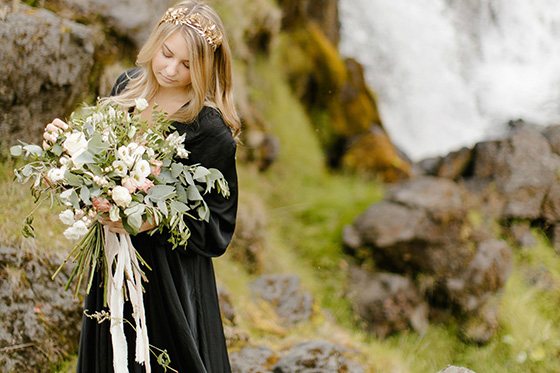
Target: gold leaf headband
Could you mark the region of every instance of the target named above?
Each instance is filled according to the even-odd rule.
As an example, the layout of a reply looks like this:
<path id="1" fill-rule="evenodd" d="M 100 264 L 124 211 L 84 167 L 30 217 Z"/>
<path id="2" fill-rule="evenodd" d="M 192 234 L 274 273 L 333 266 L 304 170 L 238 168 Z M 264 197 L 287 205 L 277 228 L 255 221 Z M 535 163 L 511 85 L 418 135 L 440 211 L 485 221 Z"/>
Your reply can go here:
<path id="1" fill-rule="evenodd" d="M 205 39 L 212 48 L 214 52 L 222 43 L 223 36 L 216 24 L 199 13 L 187 14 L 188 9 L 184 8 L 169 8 L 159 23 L 160 24 L 165 22 L 177 25 L 184 25 L 189 27 L 194 30 Z"/>

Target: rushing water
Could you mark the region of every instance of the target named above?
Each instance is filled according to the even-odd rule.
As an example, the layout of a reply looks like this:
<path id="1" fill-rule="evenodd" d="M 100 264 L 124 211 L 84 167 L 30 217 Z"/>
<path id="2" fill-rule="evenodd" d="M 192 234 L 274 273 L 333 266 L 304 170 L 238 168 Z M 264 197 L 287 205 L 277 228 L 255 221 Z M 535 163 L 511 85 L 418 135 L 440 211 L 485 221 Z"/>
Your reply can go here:
<path id="1" fill-rule="evenodd" d="M 341 23 L 341 39 L 340 48 L 343 55 L 355 58 L 365 66 L 367 82 L 377 95 L 384 125 L 394 143 L 414 160 L 441 154 L 478 141 L 500 135 L 508 121 L 519 119 L 542 125 L 560 122 L 560 3 L 556 0 L 339 0 Z"/>

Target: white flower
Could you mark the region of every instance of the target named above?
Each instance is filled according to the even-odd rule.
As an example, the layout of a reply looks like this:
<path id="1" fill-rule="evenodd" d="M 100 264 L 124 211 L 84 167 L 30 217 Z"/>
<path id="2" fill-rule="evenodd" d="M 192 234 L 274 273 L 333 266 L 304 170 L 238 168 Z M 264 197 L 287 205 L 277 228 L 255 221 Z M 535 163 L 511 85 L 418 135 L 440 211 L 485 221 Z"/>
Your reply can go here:
<path id="1" fill-rule="evenodd" d="M 132 198 L 128 190 L 125 188 L 121 186 L 116 186 L 112 191 L 112 198 L 116 205 L 125 208 L 129 205 L 132 200 Z"/>
<path id="2" fill-rule="evenodd" d="M 87 216 L 91 219 L 92 219 L 96 216 L 96 212 L 92 209 L 88 211 Z"/>
<path id="3" fill-rule="evenodd" d="M 68 209 L 59 214 L 58 216 L 61 221 L 66 225 L 70 225 L 69 226 L 74 224 L 74 214 L 72 210 Z"/>
<path id="4" fill-rule="evenodd" d="M 64 167 L 60 168 L 54 168 L 49 170 L 47 174 L 48 179 L 53 182 L 58 182 L 64 179 L 65 169 Z"/>
<path id="5" fill-rule="evenodd" d="M 106 179 L 108 178 L 102 177 L 95 175 L 93 178 L 93 180 L 98 186 L 103 187 L 107 186 L 109 184 L 109 180 Z"/>
<path id="6" fill-rule="evenodd" d="M 113 162 L 112 165 L 117 176 L 122 177 L 126 176 L 128 172 L 128 168 L 124 162 L 119 160 L 117 160 Z"/>
<path id="7" fill-rule="evenodd" d="M 79 151 L 85 150 L 88 143 L 85 136 L 82 132 L 74 132 L 67 137 L 63 144 L 63 147 L 69 155 L 73 155 Z"/>
<path id="8" fill-rule="evenodd" d="M 138 129 L 134 126 L 131 126 L 128 133 L 128 137 L 131 139 L 133 139 L 135 137 L 137 130 Z"/>
<path id="9" fill-rule="evenodd" d="M 131 156 L 129 148 L 125 146 L 121 146 L 117 151 L 120 160 L 122 160 L 128 168 L 132 167 L 134 163 L 134 158 Z"/>
<path id="10" fill-rule="evenodd" d="M 131 172 L 130 177 L 136 185 L 138 187 L 144 185 L 146 177 L 145 177 L 137 172 L 136 171 L 132 171 L 134 172 Z"/>
<path id="11" fill-rule="evenodd" d="M 75 219 L 81 219 L 85 214 L 85 212 L 81 209 L 75 209 L 74 213 L 75 215 Z"/>
<path id="12" fill-rule="evenodd" d="M 114 108 L 113 107 L 109 107 L 108 111 L 108 115 L 110 119 L 115 119 L 116 115 L 116 112 Z"/>
<path id="13" fill-rule="evenodd" d="M 47 142 L 46 140 L 43 140 L 42 144 L 42 148 L 45 150 L 47 150 L 50 146 Z"/>
<path id="14" fill-rule="evenodd" d="M 143 159 L 139 161 L 135 165 L 134 169 L 134 173 L 135 173 L 144 178 L 148 177 L 150 175 L 151 171 L 150 165 L 148 161 Z"/>
<path id="15" fill-rule="evenodd" d="M 177 156 L 184 159 L 187 159 L 190 153 L 181 146 L 177 146 L 179 147 L 176 147 Z"/>
<path id="16" fill-rule="evenodd" d="M 92 120 L 93 124 L 102 124 L 104 120 L 104 118 L 103 114 L 97 112 L 92 115 Z"/>
<path id="17" fill-rule="evenodd" d="M 120 209 L 115 205 L 111 205 L 109 213 L 110 220 L 114 222 L 120 220 Z"/>
<path id="18" fill-rule="evenodd" d="M 144 98 L 138 98 L 140 99 L 135 99 L 135 105 L 137 109 L 139 112 L 144 110 L 148 108 L 149 104 L 147 100 Z"/>
<path id="19" fill-rule="evenodd" d="M 120 159 L 122 159 L 130 156 L 129 148 L 126 146 L 121 146 L 117 151 L 117 153 Z"/>
<path id="20" fill-rule="evenodd" d="M 68 164 L 69 162 L 69 158 L 63 156 L 62 155 L 59 159 L 60 164 L 64 166 Z"/>
<path id="21" fill-rule="evenodd" d="M 149 158 L 153 158 L 155 154 L 155 151 L 151 148 L 150 147 L 146 147 L 146 154 L 147 154 Z"/>
<path id="22" fill-rule="evenodd" d="M 131 151 L 133 157 L 137 160 L 141 158 L 144 153 L 145 153 L 146 149 L 145 147 L 140 145 L 141 146 L 137 146 L 133 151 Z"/>
<path id="23" fill-rule="evenodd" d="M 75 240 L 79 239 L 88 233 L 88 228 L 86 224 L 82 220 L 78 220 L 70 227 L 66 229 L 63 233 L 66 238 L 71 240 Z"/>

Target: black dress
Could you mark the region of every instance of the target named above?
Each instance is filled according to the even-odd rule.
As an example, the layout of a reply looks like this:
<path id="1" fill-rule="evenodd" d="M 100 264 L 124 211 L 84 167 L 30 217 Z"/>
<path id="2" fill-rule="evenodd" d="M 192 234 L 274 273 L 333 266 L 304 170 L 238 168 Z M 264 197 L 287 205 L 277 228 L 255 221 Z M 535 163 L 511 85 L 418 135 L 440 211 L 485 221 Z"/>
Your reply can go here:
<path id="1" fill-rule="evenodd" d="M 235 225 L 237 206 L 237 178 L 235 162 L 236 143 L 218 110 L 205 106 L 193 124 L 175 123 L 175 127 L 181 134 L 186 133 L 185 148 L 190 152 L 188 164 L 199 163 L 208 168 L 217 168 L 222 172 L 229 185 L 231 195 L 227 199 L 214 192 L 204 196 L 211 211 L 209 223 L 189 219 L 188 223 L 191 233 L 187 247 L 179 247 L 173 250 L 166 234 L 149 235 L 143 232 L 132 238 L 132 243 L 152 270 L 145 270 L 149 282 L 143 284 L 145 289 L 144 304 L 150 345 L 167 351 L 171 360 L 170 367 L 182 373 L 226 373 L 231 371 L 227 351 L 219 307 L 212 258 L 223 254 L 232 237 Z M 113 372 L 112 344 L 109 329 L 110 321 L 99 323 L 84 316 L 82 324 L 77 373 L 106 373 Z M 103 308 L 103 290 L 97 275 L 95 284 L 86 298 L 84 307 L 90 314 Z M 125 323 L 125 332 L 128 344 L 129 372 L 145 372 L 145 368 L 135 362 L 135 331 Z M 120 76 L 113 90 L 112 95 L 123 88 L 128 80 L 129 73 Z M 164 372 L 152 354 L 151 359 L 152 372 Z M 125 318 L 132 321 L 131 308 L 127 301 L 124 312 Z"/>

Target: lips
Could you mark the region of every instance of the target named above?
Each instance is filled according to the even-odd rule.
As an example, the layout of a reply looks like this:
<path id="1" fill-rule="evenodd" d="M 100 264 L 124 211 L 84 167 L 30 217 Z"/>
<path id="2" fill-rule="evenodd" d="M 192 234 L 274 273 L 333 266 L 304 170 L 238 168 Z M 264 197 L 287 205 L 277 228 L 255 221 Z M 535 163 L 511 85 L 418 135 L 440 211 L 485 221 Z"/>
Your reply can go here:
<path id="1" fill-rule="evenodd" d="M 160 75 L 161 77 L 164 82 L 171 83 L 175 82 L 174 80 L 167 77 L 161 74 Z"/>

